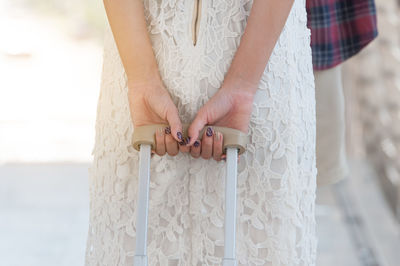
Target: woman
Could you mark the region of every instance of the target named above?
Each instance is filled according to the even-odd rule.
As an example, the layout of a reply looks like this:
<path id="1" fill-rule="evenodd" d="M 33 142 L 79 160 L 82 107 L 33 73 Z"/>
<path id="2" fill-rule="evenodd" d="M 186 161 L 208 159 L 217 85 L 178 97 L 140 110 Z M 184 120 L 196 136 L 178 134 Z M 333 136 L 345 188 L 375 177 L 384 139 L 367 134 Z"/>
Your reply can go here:
<path id="1" fill-rule="evenodd" d="M 85 265 L 132 265 L 135 245 L 135 226 L 138 177 L 138 152 L 132 148 L 131 141 L 134 128 L 144 124 L 163 123 L 170 125 L 164 132 L 156 132 L 157 147 L 151 160 L 151 185 L 150 189 L 148 247 L 149 265 L 220 265 L 223 254 L 224 183 L 225 163 L 222 159 L 222 137 L 212 129 L 212 125 L 235 128 L 247 133 L 252 138 L 238 163 L 237 230 L 237 265 L 314 265 L 316 252 L 314 205 L 316 184 L 315 151 L 315 102 L 309 30 L 306 26 L 305 0 L 205 0 L 104 0 L 110 26 L 106 34 L 101 90 L 98 103 L 93 164 L 90 169 L 90 222 Z M 182 123 L 190 123 L 188 140 L 181 138 Z M 197 139 L 199 130 L 210 125 L 201 142 Z"/>

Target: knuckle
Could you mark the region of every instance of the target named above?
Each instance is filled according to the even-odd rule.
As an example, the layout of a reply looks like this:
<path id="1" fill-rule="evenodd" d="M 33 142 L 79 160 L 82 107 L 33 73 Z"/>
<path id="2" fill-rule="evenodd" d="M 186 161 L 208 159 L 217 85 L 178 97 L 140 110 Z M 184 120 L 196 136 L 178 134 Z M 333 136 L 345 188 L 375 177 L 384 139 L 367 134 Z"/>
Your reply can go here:
<path id="1" fill-rule="evenodd" d="M 206 136 L 204 140 L 203 141 L 203 145 L 207 147 L 207 148 L 212 147 L 212 143 L 213 143 L 211 138 L 207 136 Z"/>
<path id="2" fill-rule="evenodd" d="M 175 140 L 170 136 L 168 136 L 167 138 L 166 136 L 165 143 L 170 144 L 172 144 Z"/>
<path id="3" fill-rule="evenodd" d="M 210 159 L 211 156 L 208 154 L 206 154 L 202 153 L 201 156 L 202 158 L 208 160 L 206 159 Z"/>
<path id="4" fill-rule="evenodd" d="M 182 152 L 188 152 L 188 151 L 187 147 L 180 146 L 179 150 Z"/>
<path id="5" fill-rule="evenodd" d="M 221 160 L 221 156 L 217 155 L 213 155 L 213 159 L 217 161 Z"/>
<path id="6" fill-rule="evenodd" d="M 168 155 L 173 156 L 174 156 L 179 152 L 174 150 L 173 150 L 169 150 L 167 151 Z"/>
<path id="7" fill-rule="evenodd" d="M 191 153 L 192 157 L 197 158 L 201 157 L 200 156 L 200 155 L 195 153 Z"/>
<path id="8" fill-rule="evenodd" d="M 157 154 L 161 156 L 165 155 L 166 153 L 165 149 L 162 149 L 158 151 Z"/>

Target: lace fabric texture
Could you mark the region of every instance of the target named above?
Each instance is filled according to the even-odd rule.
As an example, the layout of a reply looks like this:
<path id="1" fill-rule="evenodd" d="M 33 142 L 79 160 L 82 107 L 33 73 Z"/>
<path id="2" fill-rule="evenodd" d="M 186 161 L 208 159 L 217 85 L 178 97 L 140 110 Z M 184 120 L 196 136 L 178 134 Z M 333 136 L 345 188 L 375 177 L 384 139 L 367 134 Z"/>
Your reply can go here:
<path id="1" fill-rule="evenodd" d="M 310 42 L 310 32 L 306 25 L 305 0 L 295 0 L 289 17 L 262 76 L 254 100 L 249 130 L 251 142 L 240 159 L 238 167 L 237 224 L 236 250 L 238 265 L 315 265 L 317 240 L 315 233 L 315 218 L 314 214 L 316 181 L 315 152 L 315 104 Z M 90 221 L 86 252 L 86 265 L 132 265 L 134 255 L 139 153 L 130 145 L 134 128 L 131 120 L 127 94 L 126 76 L 110 29 L 107 24 L 104 46 L 103 68 L 97 111 L 95 144 L 92 151 L 93 161 L 89 169 L 90 189 Z M 148 29 L 162 78 L 178 109 L 182 122 L 191 123 L 197 112 L 219 88 L 230 65 L 245 28 L 252 4 L 252 0 L 203 0 L 197 43 L 193 47 L 191 27 L 194 0 L 143 0 Z M 225 162 L 192 158 L 190 154 L 179 153 L 176 157 L 154 155 L 151 160 L 151 173 L 147 248 L 150 265 L 220 265 L 223 257 L 224 233 Z"/>

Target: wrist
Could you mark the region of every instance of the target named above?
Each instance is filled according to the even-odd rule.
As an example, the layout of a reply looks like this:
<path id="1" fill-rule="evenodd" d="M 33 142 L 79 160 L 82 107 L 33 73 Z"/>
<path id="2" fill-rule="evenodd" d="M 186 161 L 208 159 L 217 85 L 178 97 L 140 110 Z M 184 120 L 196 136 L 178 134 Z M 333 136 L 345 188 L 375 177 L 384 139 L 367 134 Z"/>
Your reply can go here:
<path id="1" fill-rule="evenodd" d="M 228 99 L 234 108 L 242 108 L 247 106 L 251 106 L 253 105 L 254 97 L 255 94 L 245 90 L 238 89 L 234 87 L 230 87 L 224 86 L 226 87 L 221 87 L 220 92 L 221 93 L 222 93 L 224 98 Z"/>
<path id="2" fill-rule="evenodd" d="M 128 88 L 130 90 L 137 90 L 154 88 L 163 87 L 163 82 L 160 76 L 161 75 L 153 74 L 155 75 L 141 76 L 133 77 L 129 78 L 129 76 L 127 82 Z"/>
<path id="3" fill-rule="evenodd" d="M 241 92 L 242 93 L 247 94 L 250 96 L 254 96 L 258 88 L 258 83 L 254 81 L 246 79 L 240 72 L 230 68 L 224 79 L 222 87 L 228 88 L 231 90 L 237 90 Z"/>
<path id="4" fill-rule="evenodd" d="M 251 82 L 245 80 L 239 76 L 237 75 L 226 75 L 226 76 L 223 83 L 221 87 L 221 90 L 225 91 L 231 95 L 231 96 L 235 102 L 240 102 L 245 103 L 247 102 L 252 103 L 254 98 L 254 96 L 257 90 L 258 86 Z"/>
<path id="5" fill-rule="evenodd" d="M 162 83 L 162 79 L 158 69 L 157 65 L 149 65 L 143 64 L 140 68 L 130 69 L 126 73 L 127 77 L 128 85 L 135 86 L 140 86 L 144 84 L 153 84 Z"/>

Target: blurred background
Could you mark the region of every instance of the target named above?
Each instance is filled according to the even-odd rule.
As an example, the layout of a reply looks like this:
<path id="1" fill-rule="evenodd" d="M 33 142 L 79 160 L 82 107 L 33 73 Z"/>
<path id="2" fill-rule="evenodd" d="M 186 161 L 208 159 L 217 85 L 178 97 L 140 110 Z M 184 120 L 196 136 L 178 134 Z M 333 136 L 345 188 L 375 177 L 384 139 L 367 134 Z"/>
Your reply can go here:
<path id="1" fill-rule="evenodd" d="M 58 265 L 83 265 L 89 216 L 88 171 L 95 134 L 95 119 L 102 63 L 103 30 L 106 20 L 102 1 L 56 0 L 0 0 L 0 236 L 0 265 L 8 266 L 33 265 L 49 266 Z M 319 188 L 317 194 L 317 228 L 319 240 L 317 265 L 327 266 L 336 265 L 362 266 L 367 265 L 400 266 L 400 41 L 400 2 L 396 0 L 376 0 L 378 12 L 379 37 L 358 55 L 345 63 L 343 67 L 346 104 L 348 156 L 350 160 L 351 177 L 334 185 Z"/>

